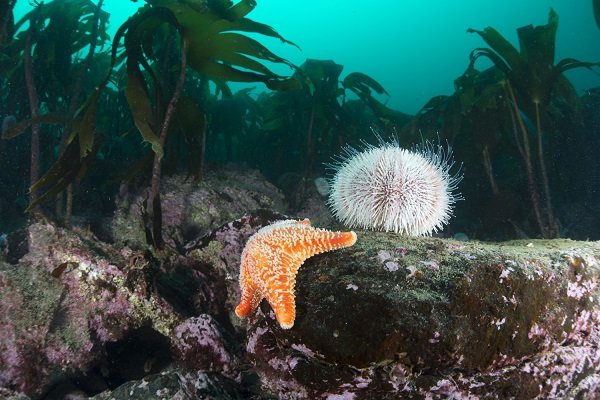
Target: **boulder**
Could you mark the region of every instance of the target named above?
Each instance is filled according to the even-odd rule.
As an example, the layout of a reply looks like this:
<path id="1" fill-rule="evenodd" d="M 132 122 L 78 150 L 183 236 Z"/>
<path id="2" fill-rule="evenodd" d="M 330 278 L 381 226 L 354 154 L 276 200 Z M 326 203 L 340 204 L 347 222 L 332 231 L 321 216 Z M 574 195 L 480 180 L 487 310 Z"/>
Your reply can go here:
<path id="1" fill-rule="evenodd" d="M 149 375 L 141 379 L 128 382 L 113 390 L 109 390 L 92 397 L 93 400 L 156 400 L 171 399 L 186 400 L 207 399 L 234 400 L 245 398 L 244 393 L 240 388 L 239 384 L 216 373 L 199 371 L 195 372 L 175 369 L 165 371 L 161 373 Z"/>
<path id="2" fill-rule="evenodd" d="M 29 252 L 15 264 L 0 263 L 0 386 L 19 391 L 34 397 L 47 393 L 73 379 L 77 380 L 84 392 L 94 392 L 160 371 L 176 359 L 186 360 L 201 350 L 205 360 L 218 360 L 222 363 L 211 368 L 222 368 L 225 376 L 238 374 L 230 364 L 233 359 L 218 330 L 218 322 L 201 311 L 215 308 L 206 302 L 216 297 L 209 283 L 202 280 L 206 277 L 176 255 L 161 263 L 149 255 L 129 248 L 103 243 L 88 232 L 63 229 L 49 222 L 36 222 L 28 227 Z M 192 292 L 188 300 L 185 295 Z"/>
<path id="3" fill-rule="evenodd" d="M 600 310 L 599 306 L 600 243 L 563 240 L 487 243 L 426 237 L 410 238 L 388 233 L 359 232 L 355 246 L 309 258 L 299 270 L 296 288 L 297 317 L 293 329 L 282 330 L 265 300 L 254 315 L 242 321 L 233 311 L 240 298 L 238 280 L 240 256 L 247 239 L 263 226 L 287 216 L 264 210 L 239 217 L 196 237 L 174 251 L 152 254 L 117 243 L 104 243 L 87 230 L 62 228 L 44 220 L 28 226 L 26 254 L 12 263 L 0 263 L 0 392 L 7 398 L 62 398 L 66 397 L 192 399 L 197 398 L 313 399 L 558 398 L 594 398 L 600 396 Z"/>
<path id="4" fill-rule="evenodd" d="M 600 339 L 598 298 L 600 243 L 563 240 L 495 243 L 465 242 L 433 238 L 407 238 L 391 234 L 359 232 L 357 243 L 351 248 L 313 257 L 301 267 L 297 281 L 297 318 L 293 329 L 280 329 L 270 308 L 264 301 L 257 315 L 249 319 L 246 349 L 265 389 L 281 398 L 353 398 L 452 398 L 589 398 L 600 395 Z"/>
<path id="5" fill-rule="evenodd" d="M 239 218 L 250 211 L 267 208 L 283 212 L 286 208 L 283 195 L 276 187 L 271 184 L 256 170 L 225 168 L 207 172 L 200 181 L 181 175 L 166 176 L 161 181 L 161 199 L 163 223 L 163 238 L 168 245 L 175 248 L 196 237 L 206 234 L 225 223 Z M 110 235 L 115 242 L 138 249 L 148 247 L 141 213 L 149 192 L 149 188 L 136 188 L 123 185 L 117 200 L 117 208 L 108 228 Z"/>

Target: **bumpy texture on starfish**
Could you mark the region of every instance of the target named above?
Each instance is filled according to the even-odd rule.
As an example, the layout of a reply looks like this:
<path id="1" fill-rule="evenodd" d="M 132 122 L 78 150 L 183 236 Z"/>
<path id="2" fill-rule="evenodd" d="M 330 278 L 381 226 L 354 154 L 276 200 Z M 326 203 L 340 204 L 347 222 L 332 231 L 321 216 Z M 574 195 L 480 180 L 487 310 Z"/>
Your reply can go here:
<path id="1" fill-rule="evenodd" d="M 241 300 L 235 311 L 238 316 L 242 318 L 254 312 L 262 299 L 266 298 L 273 309 L 280 326 L 286 330 L 293 326 L 295 318 L 295 300 L 294 289 L 298 270 L 305 260 L 314 255 L 331 250 L 352 246 L 356 241 L 356 235 L 353 231 L 349 232 L 334 232 L 311 227 L 308 218 L 301 221 L 291 220 L 278 221 L 261 229 L 249 239 L 242 253 L 240 271 L 240 278 Z"/>

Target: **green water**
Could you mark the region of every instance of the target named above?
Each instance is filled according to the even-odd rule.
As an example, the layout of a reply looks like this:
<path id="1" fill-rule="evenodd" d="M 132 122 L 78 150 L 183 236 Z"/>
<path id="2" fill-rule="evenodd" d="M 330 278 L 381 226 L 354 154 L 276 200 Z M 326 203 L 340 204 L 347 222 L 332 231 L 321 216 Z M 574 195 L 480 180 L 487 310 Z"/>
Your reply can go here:
<path id="1" fill-rule="evenodd" d="M 527 24 L 545 24 L 550 7 L 554 8 L 560 17 L 557 39 L 557 59 L 571 57 L 583 60 L 600 60 L 600 29 L 595 25 L 592 13 L 592 2 L 585 0 L 568 1 L 516 0 L 495 1 L 455 0 L 415 0 L 411 1 L 381 0 L 370 2 L 355 0 L 342 1 L 338 0 L 257 0 L 257 6 L 249 18 L 272 26 L 284 37 L 296 43 L 302 50 L 273 41 L 262 40 L 271 50 L 298 65 L 308 58 L 330 59 L 345 66 L 345 72 L 361 71 L 377 79 L 391 96 L 384 99 L 389 106 L 407 113 L 415 113 L 433 96 L 453 93 L 453 80 L 463 73 L 468 63 L 468 57 L 471 49 L 485 45 L 480 38 L 465 31 L 469 28 L 482 29 L 487 26 L 493 26 L 516 45 L 516 29 Z M 143 3 L 124 0 L 106 0 L 103 8 L 111 14 L 109 30 L 113 32 Z M 566 74 L 580 91 L 600 85 L 600 76 L 590 71 L 578 70 Z M 17 19 L 30 7 L 27 1 L 19 0 L 14 11 Z"/>

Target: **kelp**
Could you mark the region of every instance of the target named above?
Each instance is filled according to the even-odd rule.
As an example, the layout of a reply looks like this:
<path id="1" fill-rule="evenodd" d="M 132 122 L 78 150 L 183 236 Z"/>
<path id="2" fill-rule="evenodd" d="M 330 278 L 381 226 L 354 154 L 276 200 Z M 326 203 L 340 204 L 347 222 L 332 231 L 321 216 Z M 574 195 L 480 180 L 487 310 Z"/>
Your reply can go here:
<path id="1" fill-rule="evenodd" d="M 42 194 L 32 203 L 28 206 L 27 210 L 31 211 L 35 206 L 53 198 L 65 189 L 72 183 L 83 176 L 86 170 L 94 158 L 97 148 L 91 149 L 84 157 L 80 157 L 80 149 L 79 138 L 77 138 L 66 145 L 63 156 L 58 159 L 46 172 L 42 177 L 31 186 L 30 190 L 35 191 L 47 187 L 46 191 Z"/>
<path id="2" fill-rule="evenodd" d="M 551 103 L 552 98 L 560 97 L 567 106 L 575 110 L 579 107 L 577 95 L 574 88 L 563 74 L 568 70 L 581 67 L 590 68 L 600 66 L 599 62 L 584 62 L 571 58 L 561 60 L 555 64 L 555 46 L 558 23 L 558 16 L 554 10 L 550 9 L 547 24 L 539 26 L 528 25 L 518 29 L 519 51 L 515 48 L 493 28 L 489 27 L 481 31 L 472 29 L 468 31 L 479 34 L 490 47 L 475 49 L 471 54 L 470 67 L 481 57 L 486 57 L 506 75 L 506 92 L 511 103 L 511 114 L 521 137 L 516 134 L 516 145 L 525 167 L 529 190 L 537 224 L 543 237 L 554 237 L 558 235 L 558 224 L 554 216 L 543 144 L 544 140 L 542 136 L 553 130 Z M 523 121 L 522 111 L 531 121 L 535 121 L 535 133 L 531 133 Z M 531 146 L 537 149 L 538 173 L 534 173 Z M 530 145 L 530 136 L 534 136 L 535 144 Z"/>
<path id="3" fill-rule="evenodd" d="M 525 104 L 538 104 L 543 107 L 549 104 L 552 96 L 561 96 L 569 100 L 577 98 L 571 85 L 565 85 L 565 78 L 563 73 L 574 68 L 590 68 L 600 66 L 598 62 L 584 62 L 571 58 L 564 59 L 555 64 L 555 51 L 556 33 L 558 26 L 558 16 L 554 10 L 550 9 L 547 24 L 539 26 L 528 25 L 518 29 L 519 51 L 492 27 L 488 27 L 483 30 L 468 29 L 469 32 L 478 34 L 491 48 L 478 48 L 472 51 L 470 57 L 470 68 L 481 57 L 488 58 L 499 69 L 504 73 L 518 93 L 520 100 Z M 562 89 L 566 92 L 553 93 L 558 89 Z M 529 115 L 533 118 L 533 112 Z"/>
<path id="4" fill-rule="evenodd" d="M 285 43 L 293 44 L 282 37 L 270 27 L 245 17 L 257 6 L 255 1 L 242 1 L 234 5 L 231 1 L 217 0 L 207 2 L 205 7 L 198 7 L 202 2 L 195 1 L 151 0 L 139 13 L 143 14 L 153 8 L 167 8 L 175 15 L 184 35 L 189 38 L 187 56 L 189 67 L 210 77 L 226 81 L 249 82 L 262 82 L 271 89 L 293 89 L 298 87 L 297 81 L 275 74 L 264 65 L 264 61 L 282 64 L 295 68 L 291 63 L 273 53 L 256 40 L 244 35 L 239 32 L 258 34 L 279 39 Z"/>
<path id="5" fill-rule="evenodd" d="M 178 22 L 176 17 L 170 10 L 163 8 L 155 8 L 139 14 L 129 20 L 131 24 L 117 33 L 115 41 L 119 39 L 119 33 L 125 32 L 125 47 L 127 55 L 127 71 L 126 96 L 135 122 L 145 141 L 151 142 L 154 155 L 152 173 L 149 211 L 144 211 L 142 217 L 143 221 L 151 221 L 151 225 L 145 224 L 148 244 L 152 244 L 155 249 L 161 249 L 163 245 L 162 232 L 162 212 L 160 194 L 161 160 L 163 156 L 163 150 L 172 117 L 184 84 L 187 65 L 187 50 L 189 41 Z M 163 110 L 161 106 L 161 95 L 165 90 L 161 86 L 156 73 L 147 61 L 146 54 L 153 51 L 151 47 L 144 48 L 145 38 L 155 35 L 159 32 L 166 32 L 161 25 L 156 26 L 156 30 L 151 29 L 145 24 L 149 21 L 156 20 L 167 24 L 177 32 L 179 39 L 179 47 L 180 57 L 179 76 L 171 97 Z M 153 80 L 157 102 L 154 112 L 148 96 L 149 89 L 146 85 L 140 66 L 143 66 L 149 77 Z M 172 42 L 167 39 L 166 56 Z M 149 124 L 153 121 L 156 128 Z M 157 118 L 162 118 L 160 125 Z"/>
<path id="6" fill-rule="evenodd" d="M 374 97 L 373 92 L 379 95 L 385 95 L 389 96 L 388 92 L 376 81 L 366 74 L 358 72 L 353 72 L 346 76 L 341 83 L 343 87 L 357 95 L 373 112 L 377 118 L 388 123 L 403 125 L 408 119 L 407 115 L 392 109 L 388 107 Z"/>
<path id="7" fill-rule="evenodd" d="M 420 127 L 427 126 L 437 129 L 454 144 L 461 157 L 467 165 L 484 165 L 483 171 L 488 180 L 493 197 L 505 196 L 511 189 L 502 187 L 498 182 L 495 170 L 499 168 L 499 158 L 511 157 L 522 162 L 522 171 L 513 171 L 510 177 L 523 176 L 525 191 L 529 195 L 530 207 L 521 210 L 525 214 L 531 213 L 539 235 L 552 238 L 559 234 L 558 223 L 554 215 L 549 175 L 559 179 L 558 174 L 552 174 L 553 165 L 547 165 L 546 158 L 550 155 L 556 160 L 556 152 L 563 152 L 570 146 L 560 145 L 570 139 L 566 133 L 575 131 L 579 124 L 580 108 L 578 94 L 563 72 L 576 68 L 594 68 L 600 66 L 599 62 L 585 62 L 570 58 L 555 62 L 555 45 L 559 16 L 550 8 L 547 24 L 539 26 L 528 25 L 517 29 L 518 48 L 514 46 L 492 26 L 481 30 L 471 29 L 467 31 L 479 35 L 489 47 L 477 48 L 471 52 L 468 66 L 464 74 L 455 80 L 455 93 L 450 96 L 439 96 L 432 99 L 419 113 L 411 128 L 412 132 L 419 131 Z M 474 65 L 482 57 L 489 59 L 494 66 L 484 71 L 477 70 Z M 471 168 L 467 175 L 475 173 L 480 168 Z M 508 197 L 519 197 L 519 193 L 509 193 Z M 567 120 L 571 120 L 571 126 L 563 126 Z M 517 191 L 512 182 L 513 191 Z"/>
<path id="8" fill-rule="evenodd" d="M 4 45 L 9 43 L 14 33 L 14 19 L 13 10 L 16 0 L 0 0 L 0 46 Z"/>
<path id="9" fill-rule="evenodd" d="M 64 114 L 54 113 L 46 113 L 46 114 L 33 118 L 21 121 L 15 124 L 7 129 L 3 130 L 1 138 L 5 140 L 12 139 L 20 135 L 26 131 L 31 125 L 36 124 L 66 124 L 70 120 L 68 116 Z"/>
<path id="10" fill-rule="evenodd" d="M 14 57 L 15 65 L 22 65 L 22 56 L 29 31 L 33 30 L 35 34 L 35 48 L 33 53 L 34 65 L 40 76 L 43 72 L 44 80 L 40 79 L 36 82 L 41 92 L 47 92 L 49 101 L 56 101 L 51 96 L 70 92 L 75 81 L 73 78 L 80 66 L 79 62 L 84 60 L 78 55 L 93 42 L 98 42 L 102 44 L 109 40 L 106 28 L 109 16 L 107 12 L 99 10 L 98 19 L 93 18 L 97 11 L 97 6 L 91 0 L 64 0 L 42 3 L 26 14 L 15 23 L 14 31 L 19 32 L 4 52 Z M 35 13 L 36 26 L 21 31 L 22 26 L 31 21 Z M 94 23 L 99 23 L 100 29 L 95 28 Z M 53 89 L 51 85 L 60 85 Z M 91 34 L 96 31 L 96 35 Z"/>
<path id="11" fill-rule="evenodd" d="M 226 90 L 226 81 L 261 82 L 271 89 L 293 89 L 299 87 L 298 80 L 273 73 L 264 63 L 278 63 L 294 68 L 292 64 L 273 53 L 256 40 L 245 35 L 249 33 L 272 37 L 291 44 L 270 27 L 246 18 L 256 5 L 254 1 L 241 1 L 235 4 L 229 1 L 195 1 L 151 0 L 118 29 L 112 44 L 110 66 L 106 76 L 92 91 L 71 117 L 69 134 L 65 141 L 65 149 L 45 176 L 31 188 L 47 187 L 48 198 L 55 194 L 69 182 L 81 175 L 82 167 L 97 148 L 97 126 L 96 115 L 102 94 L 109 83 L 124 84 L 124 91 L 135 126 L 159 160 L 164 156 L 164 145 L 161 141 L 159 132 L 168 108 L 165 98 L 173 89 L 173 56 L 178 48 L 184 50 L 188 67 L 217 83 L 217 87 Z M 42 9 L 44 16 L 52 15 L 52 23 L 40 23 L 39 28 L 48 27 L 48 38 L 35 47 L 42 66 L 62 69 L 48 80 L 53 85 L 64 86 L 73 81 L 72 74 L 67 67 L 75 60 L 73 53 L 90 45 L 94 6 L 92 2 L 80 0 L 53 1 Z M 196 149 L 204 143 L 205 112 L 195 98 L 184 94 L 178 106 L 173 105 L 174 126 L 164 132 L 175 131 Z M 36 122 L 65 122 L 56 118 L 53 112 L 18 124 L 5 133 L 5 137 L 14 137 Z M 111 79 L 114 69 L 124 67 L 125 82 Z M 23 47 L 25 35 L 21 34 L 11 42 L 11 49 Z M 174 29 L 180 38 L 185 38 L 185 44 L 174 46 L 170 38 Z M 60 26 L 69 27 L 70 33 L 62 35 L 63 43 L 54 42 L 60 35 Z M 103 24 L 98 33 L 101 44 L 107 38 Z M 75 143 L 80 148 L 75 161 L 73 147 Z M 25 22 L 25 17 L 14 26 L 16 30 Z M 106 14 L 102 12 L 100 21 L 105 22 Z M 3 53 L 18 56 L 18 51 Z M 67 173 L 66 168 L 78 169 Z"/>
<path id="12" fill-rule="evenodd" d="M 299 91 L 275 93 L 267 100 L 269 111 L 261 128 L 269 134 L 280 137 L 276 140 L 282 140 L 283 132 L 287 133 L 291 141 L 284 145 L 280 143 L 276 146 L 280 148 L 294 149 L 302 155 L 296 164 L 306 173 L 313 173 L 317 161 L 326 162 L 332 157 L 330 153 L 345 143 L 347 138 L 343 136 L 352 124 L 352 116 L 344 109 L 349 93 L 355 94 L 365 106 L 369 107 L 379 122 L 383 124 L 394 123 L 401 125 L 407 121 L 407 116 L 388 108 L 374 97 L 375 94 L 388 95 L 383 86 L 370 76 L 359 72 L 352 72 L 342 79 L 341 75 L 344 67 L 331 60 L 308 59 L 293 75 L 303 85 Z M 286 154 L 281 154 L 285 159 L 290 157 Z M 295 110 L 291 114 L 288 110 Z"/>
<path id="13" fill-rule="evenodd" d="M 135 124 L 146 142 L 150 143 L 155 154 L 152 176 L 151 196 L 145 221 L 154 221 L 146 236 L 152 237 L 154 248 L 162 248 L 160 197 L 159 188 L 161 163 L 171 116 L 175 115 L 178 128 L 188 142 L 196 145 L 205 141 L 192 138 L 205 136 L 202 107 L 188 96 L 180 106 L 196 112 L 196 118 L 186 120 L 176 106 L 180 97 L 185 76 L 185 70 L 188 65 L 197 72 L 208 76 L 216 81 L 259 81 L 271 88 L 281 89 L 295 87 L 295 81 L 272 73 L 261 61 L 291 64 L 268 50 L 257 41 L 241 34 L 236 31 L 258 33 L 280 38 L 271 28 L 247 19 L 244 16 L 254 8 L 253 3 L 243 2 L 235 6 L 229 2 L 207 2 L 208 7 L 197 8 L 198 3 L 161 0 L 151 1 L 121 27 L 115 37 L 115 42 L 124 37 L 127 71 L 127 79 L 125 91 Z M 168 89 L 158 77 L 156 60 L 161 49 L 168 65 L 170 42 L 168 30 L 163 30 L 165 22 L 175 29 L 181 39 L 180 50 L 182 57 L 179 81 L 167 106 L 163 98 Z M 161 70 L 167 76 L 171 68 Z M 154 95 L 149 95 L 153 87 Z"/>
<path id="14" fill-rule="evenodd" d="M 3 60 L 10 64 L 11 68 L 3 70 L 2 77 L 10 90 L 9 95 L 13 102 L 20 105 L 16 109 L 23 107 L 27 102 L 30 110 L 30 121 L 19 123 L 3 134 L 3 138 L 14 138 L 30 127 L 32 128 L 31 150 L 31 168 L 30 211 L 41 201 L 36 196 L 36 189 L 41 185 L 33 185 L 38 178 L 37 171 L 40 158 L 38 143 L 43 139 L 38 139 L 39 122 L 57 124 L 62 127 L 63 137 L 58 140 L 66 146 L 70 134 L 83 132 L 77 143 L 80 148 L 81 158 L 85 158 L 92 150 L 94 133 L 92 128 L 95 124 L 91 113 L 77 113 L 79 97 L 84 85 L 86 69 L 91 63 L 96 43 L 100 42 L 101 47 L 108 36 L 105 30 L 109 15 L 89 0 L 67 0 L 61 2 L 41 3 L 15 23 L 14 30 L 17 34 L 2 50 Z M 51 112 L 39 116 L 39 106 L 42 102 Z M 88 48 L 88 57 L 81 58 L 80 53 Z M 24 69 L 25 83 L 20 79 Z M 28 22 L 28 30 L 20 29 Z M 27 92 L 27 99 L 21 94 Z M 22 90 L 25 85 L 26 91 Z"/>

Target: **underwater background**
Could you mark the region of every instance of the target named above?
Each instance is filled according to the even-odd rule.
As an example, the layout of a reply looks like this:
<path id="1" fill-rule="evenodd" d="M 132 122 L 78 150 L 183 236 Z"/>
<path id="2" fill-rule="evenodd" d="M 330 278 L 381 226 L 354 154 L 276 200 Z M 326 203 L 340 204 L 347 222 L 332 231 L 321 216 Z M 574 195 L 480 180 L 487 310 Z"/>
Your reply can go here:
<path id="1" fill-rule="evenodd" d="M 87 0 L 0 0 L 0 399 L 339 399 L 503 399 L 600 398 L 600 52 L 600 0 L 475 2 L 465 1 Z"/>
<path id="2" fill-rule="evenodd" d="M 451 3 L 441 0 L 399 2 L 391 0 L 381 0 L 371 4 L 356 0 L 340 2 L 332 0 L 287 1 L 261 0 L 250 17 L 276 29 L 281 35 L 297 44 L 301 50 L 280 44 L 278 40 L 263 40 L 275 53 L 300 66 L 306 58 L 331 59 L 344 66 L 347 71 L 361 71 L 377 79 L 388 92 L 387 106 L 411 114 L 416 113 L 433 96 L 453 93 L 453 80 L 463 73 L 471 50 L 482 45 L 481 39 L 466 33 L 467 28 L 481 29 L 487 26 L 496 27 L 513 45 L 517 43 L 516 28 L 529 24 L 539 25 L 545 23 L 549 8 L 553 7 L 561 18 L 556 41 L 556 59 L 571 57 L 583 60 L 600 60 L 600 50 L 595 43 L 600 39 L 590 1 L 569 2 L 565 0 L 546 1 L 536 0 L 524 2 L 514 0 L 482 3 L 468 0 L 455 1 Z M 110 15 L 108 30 L 111 34 L 141 6 L 142 2 L 106 0 L 103 7 Z M 596 73 L 586 70 L 574 70 L 566 74 L 579 91 L 600 85 L 600 77 Z M 18 1 L 15 7 L 15 15 L 17 19 L 32 8 L 27 1 Z"/>
<path id="3" fill-rule="evenodd" d="M 232 163 L 258 169 L 289 197 L 300 182 L 328 176 L 327 165 L 346 147 L 396 136 L 401 146 L 410 147 L 425 140 L 448 142 L 465 178 L 458 189 L 467 201 L 458 203 L 446 236 L 458 233 L 472 238 L 491 239 L 544 236 L 549 237 L 598 238 L 596 207 L 592 203 L 600 185 L 595 154 L 598 148 L 598 68 L 600 31 L 594 1 L 513 1 L 489 3 L 428 1 L 422 2 L 312 2 L 243 1 L 238 4 L 239 15 L 220 16 L 226 20 L 245 16 L 261 25 L 224 27 L 244 34 L 244 44 L 220 43 L 205 51 L 200 48 L 212 40 L 208 35 L 197 40 L 189 55 L 179 114 L 187 114 L 185 122 L 175 113 L 176 134 L 169 134 L 162 166 L 164 174 L 190 173 L 198 178 L 206 165 L 221 166 Z M 104 0 L 96 29 L 93 25 L 93 2 L 72 0 L 46 3 L 36 18 L 33 2 L 3 1 L 4 31 L 2 39 L 2 116 L 5 130 L 18 122 L 16 129 L 4 133 L 1 148 L 4 166 L 0 174 L 4 188 L 1 211 L 4 232 L 22 222 L 24 210 L 33 205 L 47 209 L 75 179 L 82 185 L 72 206 L 82 214 L 90 203 L 111 214 L 119 182 L 149 183 L 153 155 L 161 158 L 160 127 L 176 87 L 179 44 L 166 44 L 165 39 L 180 37 L 176 27 L 161 15 L 163 27 L 128 26 L 126 22 L 140 8 L 167 6 L 179 16 L 189 12 L 169 1 L 135 2 Z M 28 191 L 30 162 L 28 117 L 32 116 L 23 72 L 30 19 L 37 18 L 37 25 L 32 31 L 32 75 L 37 84 L 39 114 L 49 113 L 49 125 L 39 124 L 41 147 L 34 195 L 47 194 L 34 203 Z M 207 1 L 213 16 L 235 3 Z M 201 19 L 178 22 L 198 34 Z M 118 32 L 117 57 L 110 66 L 111 43 Z M 80 141 L 79 161 L 65 149 L 75 146 Z M 54 114 L 76 116 L 71 122 L 57 121 Z M 127 41 L 146 41 L 123 47 Z M 144 101 L 133 99 L 145 91 Z M 520 54 L 511 60 L 512 50 Z"/>

